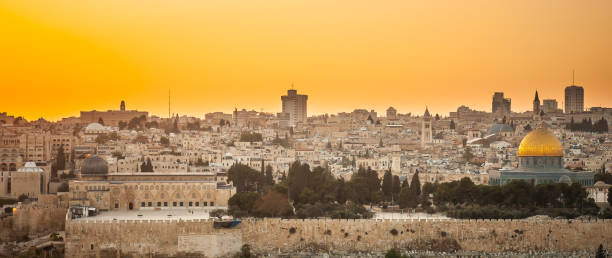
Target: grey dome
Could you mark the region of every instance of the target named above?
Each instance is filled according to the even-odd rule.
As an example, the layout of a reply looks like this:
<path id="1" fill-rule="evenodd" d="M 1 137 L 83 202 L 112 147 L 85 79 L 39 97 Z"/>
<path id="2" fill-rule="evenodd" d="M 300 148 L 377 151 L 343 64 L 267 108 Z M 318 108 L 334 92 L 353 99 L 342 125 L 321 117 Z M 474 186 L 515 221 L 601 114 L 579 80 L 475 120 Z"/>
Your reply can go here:
<path id="1" fill-rule="evenodd" d="M 92 156 L 86 159 L 85 159 L 81 167 L 81 174 L 87 174 L 91 175 L 106 174 L 108 173 L 108 165 L 107 163 L 102 157 L 98 156 Z"/>

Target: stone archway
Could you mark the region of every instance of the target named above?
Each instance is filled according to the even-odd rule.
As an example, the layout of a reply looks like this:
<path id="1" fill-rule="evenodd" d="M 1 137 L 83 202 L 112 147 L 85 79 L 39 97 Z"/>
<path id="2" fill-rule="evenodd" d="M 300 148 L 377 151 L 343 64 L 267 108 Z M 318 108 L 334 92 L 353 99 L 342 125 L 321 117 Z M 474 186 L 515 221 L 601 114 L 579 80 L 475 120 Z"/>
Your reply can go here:
<path id="1" fill-rule="evenodd" d="M 9 166 L 9 171 L 14 171 L 18 170 L 16 168 L 16 164 L 14 163 L 10 163 Z"/>
<path id="2" fill-rule="evenodd" d="M 8 169 L 8 165 L 6 163 L 2 163 L 1 165 L 0 163 L 0 171 L 7 171 Z"/>

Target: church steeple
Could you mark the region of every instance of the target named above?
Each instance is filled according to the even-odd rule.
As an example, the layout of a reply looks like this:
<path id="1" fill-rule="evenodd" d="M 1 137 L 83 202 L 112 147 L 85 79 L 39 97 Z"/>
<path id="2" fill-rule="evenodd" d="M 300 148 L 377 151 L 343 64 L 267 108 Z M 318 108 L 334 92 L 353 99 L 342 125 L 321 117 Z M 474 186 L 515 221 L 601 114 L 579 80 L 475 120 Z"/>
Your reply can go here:
<path id="1" fill-rule="evenodd" d="M 540 102 L 537 90 L 536 89 L 535 97 L 533 101 L 533 110 L 534 114 L 538 114 L 540 110 Z"/>

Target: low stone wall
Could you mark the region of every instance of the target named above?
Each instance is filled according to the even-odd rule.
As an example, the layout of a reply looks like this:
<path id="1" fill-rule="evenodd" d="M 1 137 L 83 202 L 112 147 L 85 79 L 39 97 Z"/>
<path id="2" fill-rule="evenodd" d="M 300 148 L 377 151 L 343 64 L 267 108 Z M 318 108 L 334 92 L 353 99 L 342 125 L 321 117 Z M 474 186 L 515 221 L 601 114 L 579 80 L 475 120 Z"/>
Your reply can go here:
<path id="1" fill-rule="evenodd" d="M 524 253 L 533 252 L 554 252 L 595 251 L 601 243 L 608 249 L 612 249 L 612 220 L 595 220 L 589 221 L 569 220 L 354 220 L 312 219 L 308 220 L 259 219 L 243 220 L 238 227 L 231 229 L 214 229 L 212 220 L 108 221 L 67 220 L 66 229 L 66 257 L 103 256 L 119 254 L 131 254 L 137 256 L 165 255 L 178 257 L 190 254 L 197 254 L 209 257 L 223 257 L 239 251 L 242 244 L 248 244 L 254 253 L 297 253 L 301 252 L 342 253 L 368 252 L 381 253 L 393 247 L 412 250 L 453 251 L 469 251 L 493 253 L 512 252 Z"/>

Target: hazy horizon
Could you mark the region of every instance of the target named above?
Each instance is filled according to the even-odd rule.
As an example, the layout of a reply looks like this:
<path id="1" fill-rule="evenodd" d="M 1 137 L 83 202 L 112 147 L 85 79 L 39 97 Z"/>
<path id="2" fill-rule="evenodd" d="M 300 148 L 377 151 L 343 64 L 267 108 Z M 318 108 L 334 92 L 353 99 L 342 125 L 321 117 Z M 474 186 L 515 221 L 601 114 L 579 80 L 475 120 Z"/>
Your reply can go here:
<path id="1" fill-rule="evenodd" d="M 491 111 L 491 98 L 494 92 L 501 91 L 512 100 L 512 110 L 520 112 L 531 109 L 534 93 L 538 89 L 540 99 L 556 99 L 563 109 L 563 89 L 572 83 L 572 70 L 576 70 L 575 83 L 585 88 L 585 108 L 596 106 L 611 106 L 612 92 L 612 1 L 601 0 L 581 2 L 567 0 L 494 2 L 481 0 L 464 3 L 453 1 L 426 2 L 390 1 L 374 5 L 366 1 L 338 1 L 326 2 L 269 0 L 254 2 L 230 1 L 185 1 L 180 4 L 162 1 L 135 2 L 114 0 L 104 1 L 86 1 L 66 0 L 54 2 L 0 2 L 0 26 L 7 28 L 0 46 L 3 50 L 3 61 L 0 65 L 0 77 L 5 97 L 0 111 L 32 120 L 42 117 L 50 120 L 79 115 L 78 111 L 117 109 L 121 100 L 125 100 L 129 109 L 143 110 L 162 117 L 167 116 L 168 88 L 172 88 L 172 113 L 201 117 L 206 113 L 216 111 L 231 112 L 234 108 L 270 112 L 281 112 L 281 97 L 293 84 L 298 93 L 309 95 L 308 115 L 351 111 L 356 108 L 373 109 L 382 115 L 390 105 L 402 113 L 422 114 L 426 106 L 434 113 L 446 116 L 462 104 L 477 110 Z"/>

